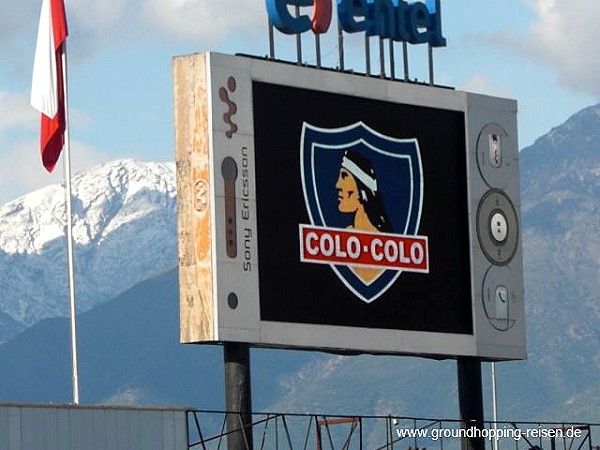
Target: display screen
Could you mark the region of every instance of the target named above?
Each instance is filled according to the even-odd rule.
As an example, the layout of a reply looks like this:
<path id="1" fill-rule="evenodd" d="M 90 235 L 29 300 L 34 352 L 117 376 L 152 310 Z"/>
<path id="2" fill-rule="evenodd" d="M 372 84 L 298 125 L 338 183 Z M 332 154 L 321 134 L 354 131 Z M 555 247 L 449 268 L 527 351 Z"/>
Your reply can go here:
<path id="1" fill-rule="evenodd" d="M 464 112 L 403 104 L 258 82 L 252 82 L 256 169 L 260 317 L 264 321 L 465 334 L 473 333 L 469 251 L 469 237 Z"/>

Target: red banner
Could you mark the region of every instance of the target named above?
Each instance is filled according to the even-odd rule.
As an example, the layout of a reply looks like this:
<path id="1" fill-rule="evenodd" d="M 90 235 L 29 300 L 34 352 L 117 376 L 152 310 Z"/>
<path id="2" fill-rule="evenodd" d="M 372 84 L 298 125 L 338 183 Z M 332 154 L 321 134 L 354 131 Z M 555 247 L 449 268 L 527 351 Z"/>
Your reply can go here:
<path id="1" fill-rule="evenodd" d="M 347 265 L 352 266 L 356 265 L 369 267 L 395 269 L 410 272 L 429 273 L 429 263 L 428 238 L 421 236 L 410 236 L 382 233 L 373 233 L 335 228 L 300 225 L 300 253 L 301 261 L 314 263 Z"/>

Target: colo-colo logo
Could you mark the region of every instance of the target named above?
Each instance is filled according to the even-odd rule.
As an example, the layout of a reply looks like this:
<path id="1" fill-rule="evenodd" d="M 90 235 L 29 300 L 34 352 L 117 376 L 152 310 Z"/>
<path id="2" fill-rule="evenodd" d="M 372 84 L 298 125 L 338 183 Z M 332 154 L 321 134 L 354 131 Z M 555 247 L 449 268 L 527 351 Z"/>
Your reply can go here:
<path id="1" fill-rule="evenodd" d="M 434 47 L 441 47 L 446 46 L 446 40 L 442 35 L 440 0 L 428 0 L 424 3 L 419 1 L 410 3 L 403 0 L 337 0 L 338 21 L 341 28 L 348 33 L 365 32 L 367 36 L 379 36 L 386 39 L 414 44 L 421 44 L 428 43 Z M 330 26 L 332 17 L 332 0 L 266 0 L 268 15 L 273 25 L 281 32 L 287 34 L 300 34 L 311 30 L 316 34 L 322 34 L 327 32 Z M 290 13 L 288 6 L 313 7 L 311 18 L 303 14 L 295 16 Z"/>
<path id="2" fill-rule="evenodd" d="M 310 223 L 299 224 L 300 260 L 305 263 L 328 265 L 351 292 L 366 303 L 371 303 L 387 291 L 403 272 L 429 274 L 429 252 L 428 237 L 418 235 L 424 198 L 424 178 L 419 146 L 416 138 L 401 139 L 385 135 L 370 128 L 361 121 L 341 128 L 320 128 L 307 123 L 303 124 L 300 153 L 301 163 L 301 177 L 305 203 Z"/>

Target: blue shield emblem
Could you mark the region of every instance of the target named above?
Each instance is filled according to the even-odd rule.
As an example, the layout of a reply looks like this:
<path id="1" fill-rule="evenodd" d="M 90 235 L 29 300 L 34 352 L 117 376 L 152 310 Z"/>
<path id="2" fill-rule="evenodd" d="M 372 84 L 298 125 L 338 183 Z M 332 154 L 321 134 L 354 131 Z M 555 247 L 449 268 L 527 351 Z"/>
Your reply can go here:
<path id="1" fill-rule="evenodd" d="M 422 213 L 424 183 L 421 158 L 418 143 L 415 138 L 401 139 L 384 135 L 370 128 L 361 121 L 345 127 L 329 129 L 319 128 L 304 122 L 301 140 L 300 162 L 305 204 L 311 224 L 315 226 L 359 231 L 366 230 L 394 235 L 415 236 L 418 231 Z M 366 303 L 370 303 L 382 295 L 401 275 L 402 270 L 386 268 L 360 267 L 347 264 L 330 263 L 330 267 L 349 290 Z"/>

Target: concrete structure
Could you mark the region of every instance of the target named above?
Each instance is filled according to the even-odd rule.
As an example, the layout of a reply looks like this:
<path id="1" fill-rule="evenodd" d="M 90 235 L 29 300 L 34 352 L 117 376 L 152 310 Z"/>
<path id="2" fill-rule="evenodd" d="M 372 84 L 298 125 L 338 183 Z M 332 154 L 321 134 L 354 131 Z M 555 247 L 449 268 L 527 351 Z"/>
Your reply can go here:
<path id="1" fill-rule="evenodd" d="M 171 408 L 141 408 L 109 406 L 39 405 L 0 404 L 0 450 L 136 450 L 184 450 L 188 449 L 186 410 Z"/>

